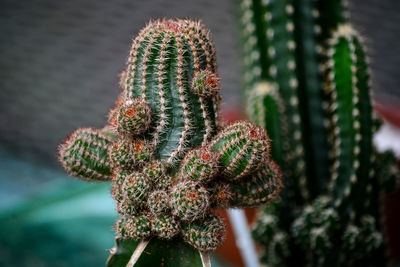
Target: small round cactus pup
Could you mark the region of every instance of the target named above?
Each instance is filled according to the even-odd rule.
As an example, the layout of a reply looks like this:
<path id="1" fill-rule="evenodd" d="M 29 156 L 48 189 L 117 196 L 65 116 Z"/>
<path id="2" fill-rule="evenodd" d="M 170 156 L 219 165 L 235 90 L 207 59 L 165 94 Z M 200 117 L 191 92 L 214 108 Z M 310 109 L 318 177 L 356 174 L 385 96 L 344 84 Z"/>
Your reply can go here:
<path id="1" fill-rule="evenodd" d="M 112 180 L 111 180 L 114 185 L 122 186 L 122 185 L 126 179 L 127 176 L 129 175 L 127 171 L 121 170 L 123 171 L 116 171 L 113 173 Z"/>
<path id="2" fill-rule="evenodd" d="M 222 175 L 232 181 L 239 180 L 261 168 L 269 157 L 269 139 L 264 129 L 246 121 L 239 121 L 228 126 L 219 132 L 219 134 L 211 141 L 210 145 L 213 151 L 217 153 L 222 168 Z"/>
<path id="3" fill-rule="evenodd" d="M 167 213 L 169 209 L 169 199 L 168 195 L 165 191 L 161 190 L 157 190 L 152 192 L 149 196 L 147 203 L 149 210 L 155 215 L 161 215 Z"/>
<path id="4" fill-rule="evenodd" d="M 192 180 L 197 182 L 204 183 L 211 181 L 218 173 L 218 158 L 216 153 L 211 150 L 207 146 L 196 149 L 191 150 L 187 153 L 182 162 L 180 168 L 178 176 L 179 180 Z"/>
<path id="5" fill-rule="evenodd" d="M 203 220 L 196 221 L 192 223 L 186 224 L 183 225 L 182 232 L 183 239 L 188 243 L 197 249 L 201 251 L 211 251 L 216 249 L 223 241 L 226 233 L 226 229 L 225 225 L 220 217 L 211 213 L 210 215 Z"/>
<path id="6" fill-rule="evenodd" d="M 257 206 L 264 205 L 274 200 L 279 196 L 282 189 L 283 188 L 282 175 L 281 171 L 274 161 L 268 160 L 262 168 L 256 172 L 246 177 L 239 181 L 231 183 L 233 193 L 232 198 L 230 205 L 233 207 L 244 208 L 256 207 Z"/>
<path id="7" fill-rule="evenodd" d="M 154 160 L 149 163 L 143 166 L 143 173 L 147 175 L 149 179 L 153 181 L 155 184 L 162 176 L 166 175 L 167 170 L 167 166 L 166 163 L 158 160 Z"/>
<path id="8" fill-rule="evenodd" d="M 175 235 L 179 233 L 180 229 L 180 225 L 179 221 L 174 218 L 173 216 L 169 215 L 158 215 L 153 218 L 151 222 L 152 231 L 160 238 L 165 239 L 170 239 L 174 237 Z"/>
<path id="9" fill-rule="evenodd" d="M 127 176 L 127 178 L 124 182 L 122 186 L 122 189 L 125 193 L 128 199 L 129 199 L 134 203 L 136 207 L 141 207 L 145 205 L 147 201 L 147 198 L 152 189 L 152 184 L 144 174 L 137 172 L 133 172 Z"/>
<path id="10" fill-rule="evenodd" d="M 133 170 L 137 166 L 143 164 L 151 158 L 152 152 L 152 148 L 146 140 L 139 139 L 131 141 L 132 140 L 124 138 L 118 140 L 114 142 L 112 146 L 110 146 L 109 151 L 110 159 L 115 168 L 126 170 Z"/>
<path id="11" fill-rule="evenodd" d="M 207 189 L 209 193 L 210 197 L 210 208 L 214 209 L 225 208 L 229 208 L 231 200 L 232 200 L 233 194 L 231 185 L 225 182 L 219 181 L 214 181 L 207 185 Z"/>
<path id="12" fill-rule="evenodd" d="M 190 222 L 203 217 L 207 211 L 209 204 L 209 196 L 207 190 L 199 184 L 195 182 L 191 181 L 185 181 L 177 184 L 173 187 L 170 196 L 170 206 L 173 214 L 181 219 L 181 220 Z"/>
<path id="13" fill-rule="evenodd" d="M 205 97 L 210 97 L 216 95 L 219 91 L 221 87 L 220 84 L 220 78 L 218 74 L 214 72 L 212 72 L 208 70 L 199 70 L 201 71 L 196 71 L 193 76 L 192 83 L 192 89 L 194 93 L 200 96 Z"/>
<path id="14" fill-rule="evenodd" d="M 151 234 L 151 224 L 150 219 L 146 213 L 135 216 L 131 216 L 123 218 L 117 221 L 115 225 L 115 229 L 119 237 L 133 239 L 138 241 L 149 237 Z"/>
<path id="15" fill-rule="evenodd" d="M 175 183 L 175 179 L 172 177 L 166 174 L 162 176 L 161 176 L 156 183 L 155 186 L 158 190 L 163 190 L 167 192 L 169 192 L 171 188 Z"/>
<path id="16" fill-rule="evenodd" d="M 138 140 L 134 140 L 132 149 L 133 149 L 132 153 L 133 157 L 132 157 L 135 164 L 137 165 L 141 165 L 147 162 L 151 158 L 153 151 L 153 149 L 151 145 L 146 141 L 141 139 L 136 139 Z"/>
<path id="17" fill-rule="evenodd" d="M 117 123 L 118 121 L 117 132 L 124 136 L 136 136 L 142 134 L 147 131 L 150 125 L 151 121 L 151 109 L 144 99 L 134 99 L 128 101 L 123 105 L 120 106 L 117 113 Z"/>
<path id="18" fill-rule="evenodd" d="M 117 200 L 116 209 L 117 213 L 121 215 L 129 216 L 136 215 L 140 212 L 140 208 L 137 207 L 131 200 L 126 197 L 124 197 L 120 200 Z"/>
<path id="19" fill-rule="evenodd" d="M 111 161 L 114 168 L 124 170 L 131 170 L 133 169 L 135 165 L 134 158 L 134 147 L 132 141 L 124 138 L 125 139 L 119 139 L 114 142 L 109 148 L 110 161 Z"/>

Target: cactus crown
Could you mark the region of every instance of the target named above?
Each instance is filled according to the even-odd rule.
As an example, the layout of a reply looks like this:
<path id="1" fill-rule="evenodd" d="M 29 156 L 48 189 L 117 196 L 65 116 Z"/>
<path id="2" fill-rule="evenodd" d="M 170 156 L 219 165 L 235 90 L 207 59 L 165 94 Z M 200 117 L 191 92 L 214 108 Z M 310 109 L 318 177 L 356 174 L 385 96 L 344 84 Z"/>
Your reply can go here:
<path id="1" fill-rule="evenodd" d="M 145 28 L 141 30 L 133 42 L 129 57 L 125 80 L 123 86 L 125 103 L 138 98 L 145 99 L 152 109 L 153 121 L 147 135 L 155 149 L 156 157 L 171 163 L 182 158 L 186 151 L 192 147 L 203 145 L 216 133 L 219 109 L 219 83 L 215 83 L 216 71 L 216 65 L 215 50 L 211 40 L 209 31 L 198 21 L 171 19 L 163 19 L 150 22 Z M 200 92 L 194 88 L 193 83 L 197 86 L 202 76 L 206 86 L 210 83 L 213 87 L 212 94 L 204 94 L 205 88 Z"/>
<path id="2" fill-rule="evenodd" d="M 163 19 L 150 22 L 134 39 L 127 63 L 127 69 L 121 75 L 122 94 L 109 114 L 108 124 L 101 130 L 78 129 L 60 148 L 60 160 L 67 171 L 84 179 L 108 180 L 113 183 L 112 193 L 117 205 L 117 211 L 122 217 L 115 225 L 118 238 L 141 240 L 155 236 L 162 239 L 170 239 L 179 234 L 187 242 L 200 251 L 214 250 L 223 240 L 225 229 L 222 219 L 212 213 L 212 209 L 231 207 L 253 207 L 270 202 L 278 196 L 282 187 L 280 168 L 269 158 L 269 139 L 264 129 L 242 120 L 222 129 L 219 116 L 220 80 L 216 70 L 215 50 L 208 31 L 201 22 L 182 19 Z"/>

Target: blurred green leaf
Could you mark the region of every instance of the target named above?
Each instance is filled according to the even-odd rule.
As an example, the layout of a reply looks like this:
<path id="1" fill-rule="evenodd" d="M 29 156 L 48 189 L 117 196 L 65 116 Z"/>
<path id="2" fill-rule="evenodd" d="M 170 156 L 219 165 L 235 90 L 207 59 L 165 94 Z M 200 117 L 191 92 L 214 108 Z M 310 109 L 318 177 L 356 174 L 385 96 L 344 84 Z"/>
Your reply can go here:
<path id="1" fill-rule="evenodd" d="M 0 214 L 0 225 L 2 232 L 0 236 L 0 266 L 103 266 L 108 254 L 105 249 L 112 246 L 113 234 L 112 226 L 116 218 L 113 202 L 109 193 L 110 185 L 105 183 L 101 184 L 87 183 L 64 178 L 55 181 L 42 187 L 40 196 L 28 198 L 23 202 L 3 210 Z"/>

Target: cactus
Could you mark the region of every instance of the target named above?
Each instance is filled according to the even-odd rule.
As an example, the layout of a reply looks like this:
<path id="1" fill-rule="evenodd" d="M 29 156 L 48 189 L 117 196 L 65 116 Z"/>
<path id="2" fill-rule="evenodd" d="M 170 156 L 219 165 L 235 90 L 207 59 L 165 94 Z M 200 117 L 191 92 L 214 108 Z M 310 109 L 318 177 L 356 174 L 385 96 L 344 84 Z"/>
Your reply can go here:
<path id="1" fill-rule="evenodd" d="M 110 163 L 108 159 L 108 148 L 112 142 L 112 140 L 100 132 L 90 128 L 85 129 L 79 129 L 72 133 L 64 142 L 60 148 L 59 152 L 60 156 L 60 161 L 64 169 L 70 174 L 83 179 L 103 181 L 111 179 L 112 172 Z"/>
<path id="2" fill-rule="evenodd" d="M 191 222 L 197 219 L 204 217 L 207 210 L 209 206 L 209 195 L 206 189 L 199 184 L 191 181 L 187 181 L 179 183 L 173 187 L 170 196 L 170 203 L 173 214 L 178 217 L 182 220 Z"/>
<path id="3" fill-rule="evenodd" d="M 196 222 L 187 224 L 183 226 L 182 233 L 184 239 L 190 244 L 196 248 L 202 251 L 215 250 L 222 242 L 225 235 L 225 227 L 223 222 L 221 218 L 215 215 L 210 215 L 205 218 L 203 222 L 200 224 Z"/>
<path id="4" fill-rule="evenodd" d="M 238 180 L 257 170 L 265 164 L 265 160 L 269 157 L 269 140 L 264 130 L 260 127 L 256 127 L 252 124 L 247 122 L 238 122 L 228 126 L 217 135 L 211 142 L 211 148 L 217 155 L 219 161 L 224 168 L 222 174 L 232 180 Z"/>
<path id="5" fill-rule="evenodd" d="M 280 170 L 269 157 L 269 139 L 264 129 L 244 121 L 235 123 L 224 128 L 219 115 L 220 94 L 220 80 L 216 70 L 215 51 L 208 32 L 201 22 L 182 19 L 163 19 L 150 22 L 135 38 L 129 55 L 127 69 L 120 76 L 121 95 L 110 112 L 107 125 L 101 130 L 78 130 L 60 148 L 59 158 L 67 172 L 91 180 L 103 180 L 112 182 L 112 195 L 116 203 L 117 211 L 122 217 L 115 225 L 117 236 L 117 247 L 113 249 L 107 266 L 116 266 L 117 262 L 132 265 L 150 241 L 150 247 L 172 247 L 168 243 L 182 239 L 203 254 L 216 249 L 224 239 L 225 227 L 222 219 L 212 213 L 212 209 L 219 207 L 225 208 L 255 206 L 272 201 L 280 192 L 282 185 Z M 133 240 L 140 242 L 129 261 L 120 246 L 131 247 Z M 153 241 L 156 237 L 168 241 L 161 242 Z M 176 248 L 187 248 L 177 243 Z"/>
<path id="6" fill-rule="evenodd" d="M 157 215 L 161 215 L 167 213 L 169 210 L 169 198 L 168 193 L 162 190 L 158 190 L 154 191 L 149 195 L 147 205 L 152 214 Z"/>
<path id="7" fill-rule="evenodd" d="M 386 262 L 380 217 L 380 195 L 394 190 L 398 179 L 398 173 L 393 156 L 389 151 L 382 155 L 374 150 L 372 139 L 377 124 L 372 109 L 369 73 L 362 39 L 348 22 L 347 2 L 339 0 L 315 1 L 311 0 L 241 0 L 241 22 L 243 30 L 244 80 L 247 112 L 252 121 L 266 129 L 271 139 L 271 157 L 282 167 L 285 184 L 281 199 L 272 208 L 268 207 L 260 213 L 253 235 L 265 248 L 262 261 L 272 266 L 372 266 L 384 266 Z"/>
<path id="8" fill-rule="evenodd" d="M 169 215 L 160 215 L 155 217 L 152 221 L 152 231 L 156 233 L 158 237 L 162 238 L 163 239 L 170 239 L 172 238 L 179 233 L 180 227 L 179 221 L 174 218 L 173 216 Z"/>

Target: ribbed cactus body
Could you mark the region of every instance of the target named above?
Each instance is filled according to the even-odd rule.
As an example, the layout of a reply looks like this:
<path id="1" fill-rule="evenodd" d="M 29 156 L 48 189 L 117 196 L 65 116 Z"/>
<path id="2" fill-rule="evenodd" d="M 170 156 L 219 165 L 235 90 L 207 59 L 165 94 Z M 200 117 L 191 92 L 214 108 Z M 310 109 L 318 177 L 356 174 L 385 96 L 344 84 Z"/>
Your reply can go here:
<path id="1" fill-rule="evenodd" d="M 70 174 L 88 180 L 111 180 L 112 173 L 110 164 L 108 160 L 108 150 L 113 140 L 99 131 L 89 128 L 85 129 L 78 129 L 67 138 L 59 149 L 59 159 L 66 171 Z"/>
<path id="2" fill-rule="evenodd" d="M 179 183 L 175 186 L 172 189 L 170 202 L 172 213 L 184 221 L 188 221 L 190 222 L 203 217 L 206 213 L 209 206 L 209 195 L 205 188 L 196 183 L 197 182 L 188 181 Z"/>
<path id="3" fill-rule="evenodd" d="M 118 109 L 115 114 L 117 122 L 117 132 L 121 134 L 136 136 L 141 134 L 145 132 L 148 128 L 151 122 L 151 110 L 149 106 L 146 102 L 141 99 L 135 99 L 125 105 L 121 105 Z"/>
<path id="4" fill-rule="evenodd" d="M 263 129 L 247 122 L 237 122 L 227 127 L 214 138 L 211 143 L 211 149 L 218 154 L 219 163 L 224 167 L 222 174 L 230 179 L 237 180 L 260 168 L 269 156 L 269 141 L 268 137 Z"/>
<path id="5" fill-rule="evenodd" d="M 146 214 L 142 214 L 142 215 L 127 217 L 121 219 L 116 222 L 115 227 L 116 232 L 121 236 L 119 237 L 137 239 L 143 239 L 148 238 L 151 234 L 151 223 L 150 219 Z"/>
<path id="6" fill-rule="evenodd" d="M 182 235 L 184 239 L 190 244 L 199 250 L 204 251 L 215 250 L 222 242 L 224 238 L 225 234 L 225 226 L 222 220 L 219 216 L 215 215 L 210 215 L 205 218 L 203 222 L 195 222 L 188 224 L 183 225 Z"/>
<path id="7" fill-rule="evenodd" d="M 294 31 L 294 10 L 292 1 L 277 1 L 242 1 L 243 16 L 248 18 L 243 28 L 243 34 L 248 41 L 256 39 L 258 44 L 251 53 L 246 54 L 247 61 L 259 53 L 260 63 L 256 66 L 261 69 L 262 74 L 255 83 L 246 83 L 246 89 L 248 113 L 253 121 L 267 129 L 273 141 L 272 157 L 290 174 L 291 178 L 286 185 L 291 188 L 300 188 L 296 190 L 292 190 L 300 200 L 309 194 L 305 183 L 306 167 L 304 159 L 304 147 L 300 109 L 301 105 L 299 101 L 298 88 L 297 66 L 295 50 L 296 46 Z M 272 88 L 266 92 L 265 84 Z M 274 120 L 272 112 L 279 114 Z M 266 81 L 274 81 L 274 83 L 266 83 Z"/>
<path id="8" fill-rule="evenodd" d="M 260 82 L 248 93 L 247 110 L 248 113 L 256 125 L 258 125 L 266 129 L 271 140 L 275 140 L 271 144 L 271 157 L 276 160 L 279 160 L 278 164 L 284 166 L 285 162 L 283 159 L 285 154 L 284 147 L 289 147 L 283 143 L 285 134 L 284 133 L 287 129 L 286 120 L 281 117 L 285 116 L 283 103 L 279 95 L 278 89 L 275 84 L 267 82 Z"/>
<path id="9" fill-rule="evenodd" d="M 367 195 L 360 190 L 354 188 L 364 188 L 369 183 L 372 155 L 372 106 L 370 100 L 370 93 L 369 80 L 365 57 L 358 35 L 350 25 L 346 24 L 339 26 L 338 30 L 334 33 L 332 38 L 329 42 L 327 72 L 327 80 L 326 91 L 331 103 L 328 108 L 328 112 L 331 119 L 332 149 L 332 156 L 334 160 L 331 170 L 332 174 L 332 188 L 336 201 L 335 205 L 340 205 L 343 200 L 351 197 L 353 205 L 360 205 L 354 209 L 358 209 L 362 208 L 362 201 Z"/>
<path id="10" fill-rule="evenodd" d="M 214 178 L 219 171 L 218 166 L 218 162 L 217 153 L 213 152 L 209 147 L 204 147 L 206 148 L 194 149 L 187 153 L 183 161 L 182 161 L 178 175 L 178 179 L 189 179 L 198 182 L 207 182 Z"/>
<path id="11" fill-rule="evenodd" d="M 196 96 L 192 89 L 192 76 L 198 72 L 206 69 L 211 72 L 216 72 L 214 49 L 211 43 L 208 32 L 197 22 L 187 21 L 161 20 L 151 24 L 142 30 L 134 41 L 128 61 L 128 68 L 126 82 L 124 86 L 125 98 L 127 103 L 137 98 L 143 98 L 152 107 L 153 119 L 149 136 L 156 148 L 157 157 L 162 160 L 173 162 L 181 158 L 189 148 L 201 145 L 209 140 L 216 130 L 216 115 L 219 103 L 215 97 Z"/>
<path id="12" fill-rule="evenodd" d="M 170 215 L 157 215 L 152 221 L 151 227 L 153 232 L 157 234 L 157 236 L 163 239 L 170 239 L 177 235 L 179 233 L 180 229 L 180 222 Z"/>
<path id="13" fill-rule="evenodd" d="M 243 178 L 243 180 L 233 183 L 232 184 L 232 191 L 233 191 L 231 203 L 232 206 L 241 208 L 254 207 L 267 204 L 269 202 L 276 199 L 279 195 L 281 190 L 283 186 L 282 180 L 282 176 L 281 172 L 279 168 L 274 162 L 270 161 L 268 164 L 248 177 Z"/>
<path id="14" fill-rule="evenodd" d="M 271 211 L 266 209 L 260 216 L 254 236 L 266 247 L 262 260 L 273 266 L 332 266 L 374 264 L 385 261 L 383 245 L 374 238 L 382 232 L 382 226 L 378 220 L 371 222 L 375 229 L 369 238 L 376 241 L 368 242 L 366 237 L 354 237 L 355 229 L 363 228 L 364 218 L 378 217 L 382 215 L 379 208 L 380 194 L 394 190 L 398 173 L 390 156 L 374 152 L 372 137 L 378 124 L 372 111 L 371 92 L 367 62 L 361 38 L 348 22 L 347 1 L 337 0 L 318 1 L 308 0 L 241 0 L 241 6 L 245 72 L 243 78 L 245 85 L 246 106 L 251 120 L 266 129 L 271 137 L 271 154 L 273 159 L 281 165 L 286 187 L 276 209 Z M 264 225 L 262 218 L 267 217 L 269 212 L 279 219 L 273 228 L 276 234 L 257 234 Z M 377 244 L 356 252 L 347 245 L 347 239 L 351 239 L 361 247 L 366 243 Z M 288 249 L 278 251 L 271 240 L 282 240 L 283 235 Z M 387 156 L 387 164 L 378 158 Z M 339 234 L 349 230 L 348 237 Z M 335 214 L 331 221 L 323 219 Z M 321 199 L 326 199 L 322 208 L 320 204 Z M 364 257 L 351 256 L 353 252 Z M 307 216 L 314 218 L 307 222 Z"/>
<path id="15" fill-rule="evenodd" d="M 122 190 L 126 193 L 127 198 L 131 200 L 135 205 L 135 206 L 140 207 L 146 204 L 147 198 L 152 189 L 152 185 L 151 183 L 146 176 L 141 173 L 137 172 L 133 172 L 133 173 L 126 177 L 126 178 L 122 186 Z"/>

